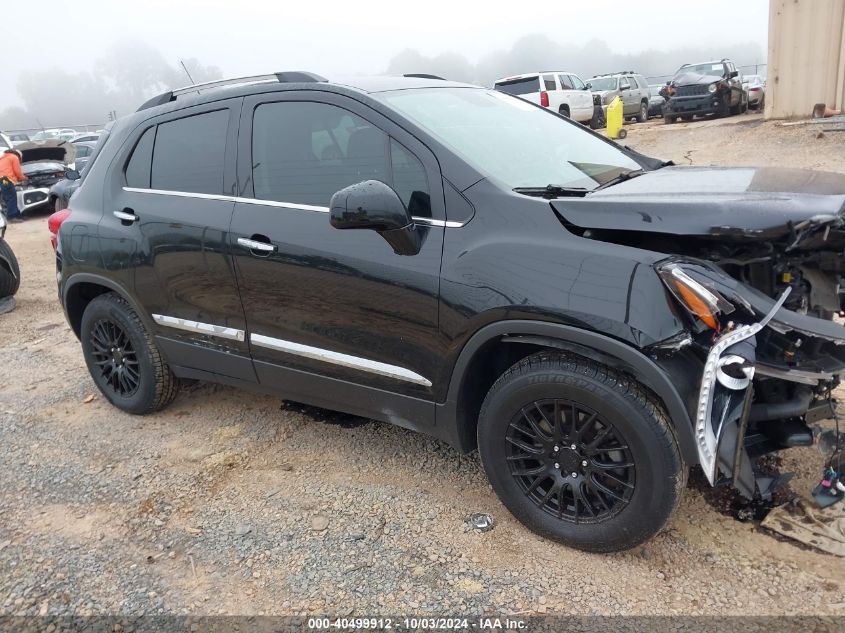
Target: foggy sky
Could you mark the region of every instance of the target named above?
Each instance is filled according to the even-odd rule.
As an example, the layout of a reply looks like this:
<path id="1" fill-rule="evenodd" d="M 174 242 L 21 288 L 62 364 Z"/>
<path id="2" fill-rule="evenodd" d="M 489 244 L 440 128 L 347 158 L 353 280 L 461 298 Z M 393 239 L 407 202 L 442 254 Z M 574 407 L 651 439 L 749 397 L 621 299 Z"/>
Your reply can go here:
<path id="1" fill-rule="evenodd" d="M 109 51 L 117 50 L 131 58 L 134 49 L 157 51 L 166 62 L 176 68 L 179 59 L 191 59 L 218 70 L 226 77 L 284 70 L 311 70 L 327 76 L 385 73 L 399 54 L 410 50 L 424 61 L 449 53 L 477 69 L 506 54 L 527 35 L 538 34 L 537 42 L 552 42 L 558 55 L 552 64 L 582 73 L 559 57 L 597 39 L 606 45 L 604 52 L 616 59 L 651 49 L 711 51 L 713 56 L 729 47 L 760 59 L 734 59 L 739 64 L 765 61 L 769 0 L 713 0 L 689 5 L 675 0 L 648 0 L 622 3 L 615 0 L 546 3 L 464 2 L 430 0 L 426 2 L 374 1 L 272 2 L 205 0 L 150 0 L 126 3 L 103 0 L 38 0 L 39 15 L 56 17 L 48 21 L 50 31 L 68 28 L 67 37 L 46 37 L 41 29 L 21 28 L 25 22 L 14 18 L 9 28 L 3 28 L 4 80 L 0 85 L 0 113 L 10 107 L 25 105 L 19 89 L 27 74 L 52 70 L 95 75 Z M 654 74 L 668 74 L 687 59 L 665 59 L 665 68 L 647 70 Z M 658 56 L 651 65 L 661 65 Z"/>

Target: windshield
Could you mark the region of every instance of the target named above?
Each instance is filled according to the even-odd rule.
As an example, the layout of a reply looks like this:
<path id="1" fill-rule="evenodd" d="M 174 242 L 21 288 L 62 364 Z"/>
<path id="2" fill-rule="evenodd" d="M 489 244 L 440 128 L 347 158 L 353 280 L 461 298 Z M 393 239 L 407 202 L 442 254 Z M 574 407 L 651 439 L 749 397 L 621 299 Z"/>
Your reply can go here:
<path id="1" fill-rule="evenodd" d="M 689 73 L 702 75 L 719 76 L 723 76 L 725 72 L 724 65 L 720 62 L 710 62 L 687 66 L 680 68 L 677 74 L 684 74 Z"/>
<path id="2" fill-rule="evenodd" d="M 594 78 L 589 80 L 592 91 L 612 91 L 617 89 L 618 77 L 608 77 L 606 78 Z"/>
<path id="3" fill-rule="evenodd" d="M 616 146 L 584 130 L 580 125 L 567 121 L 544 109 L 498 91 L 472 88 L 430 88 L 386 92 L 377 96 L 421 127 L 485 175 L 511 188 L 553 185 L 591 190 L 627 171 L 637 170 L 642 167 Z"/>

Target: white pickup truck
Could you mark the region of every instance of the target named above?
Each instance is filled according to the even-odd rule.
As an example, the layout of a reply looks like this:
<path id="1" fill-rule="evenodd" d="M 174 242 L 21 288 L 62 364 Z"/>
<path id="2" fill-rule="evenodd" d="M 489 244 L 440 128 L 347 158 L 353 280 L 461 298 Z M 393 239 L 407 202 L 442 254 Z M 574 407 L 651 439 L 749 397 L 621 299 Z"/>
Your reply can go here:
<path id="1" fill-rule="evenodd" d="M 580 122 L 586 122 L 592 119 L 594 110 L 592 93 L 578 75 L 565 71 L 540 71 L 502 78 L 494 83 L 494 89 L 514 95 L 541 105 Z"/>

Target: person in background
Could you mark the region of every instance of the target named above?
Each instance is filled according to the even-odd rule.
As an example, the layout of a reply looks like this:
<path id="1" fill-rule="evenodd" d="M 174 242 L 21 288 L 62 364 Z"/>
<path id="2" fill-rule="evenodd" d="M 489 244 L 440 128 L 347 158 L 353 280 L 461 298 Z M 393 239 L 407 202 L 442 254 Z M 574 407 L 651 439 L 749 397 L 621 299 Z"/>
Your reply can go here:
<path id="1" fill-rule="evenodd" d="M 6 215 L 10 222 L 18 222 L 22 221 L 20 212 L 17 205 L 17 196 L 15 185 L 19 182 L 27 178 L 22 172 L 21 165 L 22 154 L 19 150 L 13 149 L 8 149 L 0 157 L 0 194 L 2 194 L 2 201 L 5 208 Z"/>

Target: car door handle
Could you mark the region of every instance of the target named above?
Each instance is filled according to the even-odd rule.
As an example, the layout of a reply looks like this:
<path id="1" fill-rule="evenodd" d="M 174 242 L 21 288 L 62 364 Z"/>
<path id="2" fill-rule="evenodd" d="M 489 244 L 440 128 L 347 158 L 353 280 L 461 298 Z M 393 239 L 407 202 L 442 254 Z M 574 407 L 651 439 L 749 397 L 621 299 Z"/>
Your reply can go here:
<path id="1" fill-rule="evenodd" d="M 131 212 L 131 209 L 127 209 L 122 211 L 114 211 L 113 214 L 116 218 L 120 219 L 123 222 L 136 222 L 139 220 L 138 216 Z"/>
<path id="2" fill-rule="evenodd" d="M 266 253 L 270 253 L 274 252 L 278 249 L 275 245 L 260 241 L 248 238 L 241 237 L 237 239 L 238 244 L 251 250 L 260 251 Z"/>

